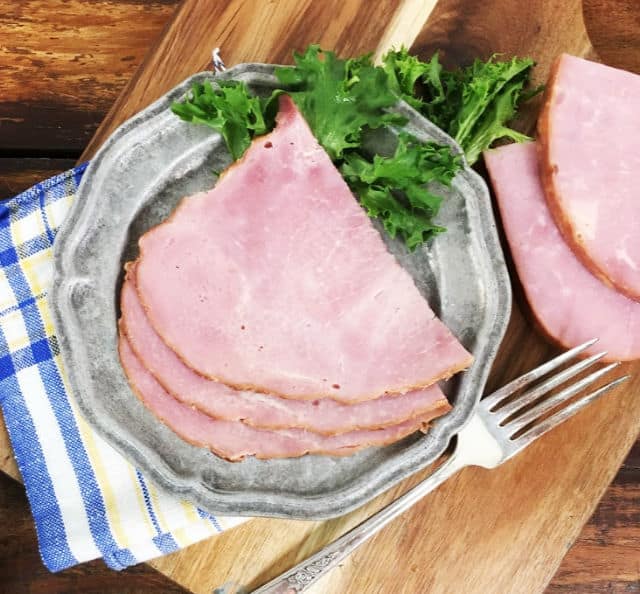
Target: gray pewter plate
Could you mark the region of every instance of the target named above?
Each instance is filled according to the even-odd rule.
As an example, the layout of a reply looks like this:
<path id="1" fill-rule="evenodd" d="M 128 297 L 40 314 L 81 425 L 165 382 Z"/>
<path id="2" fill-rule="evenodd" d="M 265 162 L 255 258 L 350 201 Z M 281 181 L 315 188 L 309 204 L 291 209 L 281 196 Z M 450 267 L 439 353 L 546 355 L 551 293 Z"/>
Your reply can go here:
<path id="1" fill-rule="evenodd" d="M 471 368 L 443 386 L 454 406 L 449 414 L 436 420 L 427 435 L 418 433 L 390 446 L 368 449 L 349 457 L 305 456 L 301 458 L 260 461 L 252 458 L 236 463 L 226 462 L 204 449 L 187 444 L 155 418 L 131 392 L 117 357 L 117 324 L 123 263 L 136 257 L 138 236 L 167 217 L 181 198 L 214 186 L 216 172 L 231 163 L 220 136 L 209 129 L 184 123 L 169 111 L 170 103 L 184 95 L 194 82 L 217 78 L 244 80 L 258 95 L 268 93 L 276 84 L 272 65 L 242 64 L 215 76 L 210 72 L 196 74 L 120 127 L 103 146 L 87 169 L 71 211 L 55 242 L 55 276 L 51 299 L 57 335 L 74 395 L 86 420 L 119 451 L 167 492 L 186 498 L 212 513 L 318 519 L 338 516 L 360 505 L 437 458 L 470 416 L 479 399 L 509 318 L 511 302 L 510 286 L 485 182 L 468 167 L 458 174 L 446 196 L 438 221 L 449 229 L 431 244 L 410 254 L 399 241 L 383 238 L 442 320 L 476 358 Z M 460 150 L 448 136 L 400 101 L 396 109 L 408 117 L 410 130 L 415 136 L 450 144 Z M 391 130 L 370 139 L 377 152 L 394 146 Z"/>

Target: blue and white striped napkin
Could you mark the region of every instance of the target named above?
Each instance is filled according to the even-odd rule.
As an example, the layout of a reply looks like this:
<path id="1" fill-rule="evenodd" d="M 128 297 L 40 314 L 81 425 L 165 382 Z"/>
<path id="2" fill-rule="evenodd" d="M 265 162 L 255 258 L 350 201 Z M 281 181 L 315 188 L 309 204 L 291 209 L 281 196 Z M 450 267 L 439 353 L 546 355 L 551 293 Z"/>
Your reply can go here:
<path id="1" fill-rule="evenodd" d="M 56 233 L 68 212 L 87 164 L 40 183 L 11 200 L 0 202 L 0 403 L 18 465 L 24 481 L 36 526 L 42 560 L 51 571 L 58 571 L 82 562 L 102 557 L 110 568 L 119 569 L 180 549 L 240 523 L 242 518 L 214 517 L 186 502 L 175 499 L 160 492 L 137 470 L 90 428 L 80 415 L 70 392 L 52 322 L 47 297 L 53 274 L 52 247 Z"/>

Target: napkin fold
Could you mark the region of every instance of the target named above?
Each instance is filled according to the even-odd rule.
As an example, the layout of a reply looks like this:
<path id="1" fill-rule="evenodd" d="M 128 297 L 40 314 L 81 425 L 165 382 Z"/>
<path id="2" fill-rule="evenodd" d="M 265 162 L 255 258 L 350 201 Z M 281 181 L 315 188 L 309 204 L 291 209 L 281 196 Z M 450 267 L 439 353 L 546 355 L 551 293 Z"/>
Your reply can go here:
<path id="1" fill-rule="evenodd" d="M 12 199 L 0 203 L 0 404 L 35 522 L 41 556 L 48 569 L 55 572 L 101 556 L 109 567 L 118 570 L 182 548 L 240 523 L 244 518 L 215 517 L 182 500 L 176 499 L 160 491 L 94 431 L 80 415 L 70 391 L 53 325 L 47 297 L 53 274 L 52 248 L 57 231 L 69 211 L 87 163 L 42 182 Z"/>

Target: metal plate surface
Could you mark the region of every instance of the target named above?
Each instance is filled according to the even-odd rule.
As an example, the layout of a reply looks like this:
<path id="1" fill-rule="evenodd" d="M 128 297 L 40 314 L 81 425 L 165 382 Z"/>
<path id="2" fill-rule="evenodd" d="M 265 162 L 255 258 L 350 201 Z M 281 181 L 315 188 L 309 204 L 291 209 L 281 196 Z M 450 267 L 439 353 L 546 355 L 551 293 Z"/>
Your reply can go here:
<path id="1" fill-rule="evenodd" d="M 118 309 L 123 263 L 136 257 L 138 236 L 167 217 L 182 198 L 215 185 L 214 171 L 222 171 L 231 161 L 219 135 L 207 128 L 185 124 L 170 112 L 170 103 L 185 94 L 194 81 L 223 78 L 244 80 L 255 93 L 268 93 L 276 84 L 272 65 L 242 64 L 214 77 L 213 72 L 196 74 L 120 127 L 104 145 L 88 168 L 71 211 L 55 242 L 55 277 L 51 300 L 57 333 L 74 395 L 86 420 L 118 450 L 164 489 L 215 513 L 320 519 L 340 515 L 362 504 L 389 487 L 435 460 L 470 416 L 479 399 L 510 315 L 511 290 L 492 212 L 489 194 L 483 179 L 467 167 L 457 176 L 445 199 L 438 221 L 449 229 L 430 244 L 409 254 L 400 242 L 384 237 L 390 249 L 410 274 L 433 309 L 475 357 L 474 366 L 443 386 L 454 407 L 449 414 L 436 420 L 427 434 L 416 434 L 390 446 L 368 449 L 349 457 L 305 456 L 301 458 L 267 461 L 251 459 L 231 464 L 203 449 L 187 444 L 155 418 L 131 392 L 119 362 L 116 348 Z M 401 102 L 396 108 L 408 117 L 411 132 L 417 137 L 448 143 L 459 149 L 448 136 Z M 371 139 L 377 150 L 394 141 L 389 131 Z"/>

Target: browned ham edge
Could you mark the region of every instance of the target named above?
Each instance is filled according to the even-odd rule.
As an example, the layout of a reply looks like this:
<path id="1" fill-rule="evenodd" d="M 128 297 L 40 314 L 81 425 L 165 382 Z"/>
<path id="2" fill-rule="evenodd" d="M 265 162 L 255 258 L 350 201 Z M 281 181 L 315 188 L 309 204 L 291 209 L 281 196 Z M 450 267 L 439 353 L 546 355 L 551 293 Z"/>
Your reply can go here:
<path id="1" fill-rule="evenodd" d="M 212 190 L 183 199 L 168 219 L 139 238 L 140 259 L 124 266 L 127 273 L 122 290 L 118 348 L 122 365 L 133 392 L 152 413 L 182 439 L 228 460 L 290 458 L 308 454 L 347 455 L 365 448 L 391 444 L 417 431 L 425 431 L 432 420 L 452 409 L 436 383 L 470 366 L 472 357 L 433 312 L 406 271 L 393 256 L 289 96 L 281 96 L 276 128 L 268 135 L 254 140 L 242 159 L 226 170 Z"/>
<path id="2" fill-rule="evenodd" d="M 409 421 L 383 429 L 354 431 L 336 436 L 323 436 L 300 429 L 272 430 L 257 429 L 238 422 L 214 419 L 179 402 L 164 390 L 136 357 L 124 335 L 120 334 L 118 346 L 121 362 L 133 392 L 150 411 L 181 438 L 195 446 L 208 448 L 212 453 L 231 462 L 237 462 L 248 456 L 265 459 L 300 457 L 306 454 L 319 454 L 335 456 L 348 455 L 369 447 L 386 445 L 397 441 L 417 431 L 424 431 L 428 428 L 429 418 L 418 417 Z"/>
<path id="3" fill-rule="evenodd" d="M 137 292 L 154 330 L 188 366 L 201 375 L 232 387 L 297 400 L 332 399 L 349 404 L 427 387 L 468 367 L 473 359 L 432 312 L 410 278 L 393 257 L 289 98 L 282 98 L 277 128 L 268 136 L 255 140 L 241 161 L 225 174 L 212 191 L 184 199 L 169 219 L 141 237 Z M 292 229 L 303 231 L 299 238 L 291 240 Z M 287 268 L 273 265 L 286 260 Z M 240 190 L 251 186 L 251 194 Z"/>
<path id="4" fill-rule="evenodd" d="M 544 102 L 537 125 L 538 135 L 537 143 L 540 178 L 548 206 L 555 222 L 565 240 L 581 263 L 603 283 L 631 299 L 640 300 L 640 294 L 638 290 L 619 280 L 614 282 L 605 269 L 595 261 L 582 236 L 577 230 L 571 217 L 564 208 L 558 181 L 560 163 L 556 162 L 552 153 L 552 141 L 557 134 L 553 122 L 554 109 L 560 102 L 559 93 L 566 93 L 567 89 L 559 91 L 561 78 L 564 70 L 573 67 L 569 61 L 576 58 L 562 54 L 554 61 L 546 88 Z M 614 145 L 616 131 L 604 129 L 600 132 L 604 135 L 614 134 Z M 593 163 L 584 163 L 585 168 L 594 167 Z M 616 105 L 610 105 L 607 109 L 616 109 Z M 615 187 L 610 190 L 615 193 Z M 633 133 L 630 129 L 627 133 Z"/>
<path id="5" fill-rule="evenodd" d="M 532 313 L 540 329 L 555 343 L 567 348 L 571 348 L 597 337 L 599 341 L 583 354 L 590 355 L 605 351 L 604 361 L 621 361 L 638 359 L 640 355 L 640 303 L 630 299 L 602 283 L 580 262 L 562 236 L 549 211 L 540 181 L 535 143 L 509 144 L 484 153 L 485 163 L 490 174 L 506 237 L 509 243 L 514 263 Z"/>
<path id="6" fill-rule="evenodd" d="M 187 359 L 173 346 L 171 342 L 166 340 L 160 331 L 154 326 L 155 331 L 180 360 L 183 364 L 205 379 L 223 383 L 236 390 L 254 392 L 259 394 L 272 395 L 287 400 L 302 400 L 311 401 L 329 398 L 346 405 L 378 399 L 385 395 L 404 394 L 414 391 L 427 389 L 437 383 L 446 381 L 455 375 L 468 369 L 473 361 L 473 356 L 468 353 L 466 358 L 461 360 L 456 364 L 449 367 L 446 372 L 426 382 L 414 385 L 404 386 L 393 392 L 388 391 L 381 395 L 368 394 L 355 399 L 342 398 L 339 394 L 324 394 L 292 395 L 278 391 L 274 391 L 253 383 L 236 383 L 221 377 L 205 374 L 193 367 Z M 136 284 L 136 290 L 139 302 L 153 325 L 152 317 L 149 313 L 149 307 L 145 302 L 144 297 Z M 125 268 L 138 263 L 138 261 L 125 263 Z M 168 222 L 170 218 L 174 216 L 175 210 L 167 220 L 159 224 L 162 225 Z M 445 414 L 448 410 L 443 410 L 438 416 Z"/>
<path id="7" fill-rule="evenodd" d="M 135 292 L 135 263 L 128 263 L 124 266 L 127 272 L 121 293 L 121 307 L 122 315 L 120 326 L 136 356 L 164 389 L 178 400 L 215 418 L 242 422 L 258 428 L 277 429 L 297 427 L 327 435 L 334 435 L 360 429 L 378 429 L 397 424 L 418 416 L 430 414 L 435 418 L 448 412 L 452 408 L 437 385 L 402 395 L 386 395 L 376 400 L 348 405 L 329 399 L 314 402 L 282 399 L 278 396 L 235 390 L 222 383 L 204 378 L 186 366 L 153 330 L 146 317 Z"/>
<path id="8" fill-rule="evenodd" d="M 590 259 L 580 238 L 574 233 L 569 221 L 559 204 L 555 179 L 557 171 L 557 164 L 553 163 L 550 154 L 550 139 L 553 133 L 551 121 L 551 111 L 557 90 L 556 83 L 560 70 L 562 56 L 558 56 L 552 66 L 546 87 L 543 106 L 537 124 L 538 135 L 537 146 L 539 157 L 539 165 L 540 179 L 543 186 L 547 204 L 556 224 L 572 250 L 584 266 L 608 286 L 613 286 L 608 278 Z"/>

